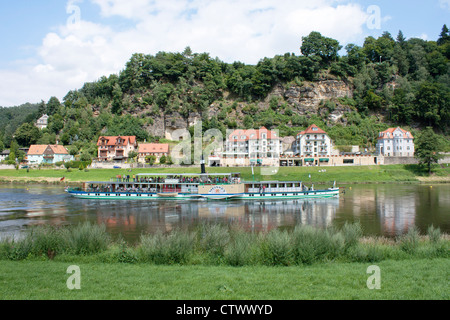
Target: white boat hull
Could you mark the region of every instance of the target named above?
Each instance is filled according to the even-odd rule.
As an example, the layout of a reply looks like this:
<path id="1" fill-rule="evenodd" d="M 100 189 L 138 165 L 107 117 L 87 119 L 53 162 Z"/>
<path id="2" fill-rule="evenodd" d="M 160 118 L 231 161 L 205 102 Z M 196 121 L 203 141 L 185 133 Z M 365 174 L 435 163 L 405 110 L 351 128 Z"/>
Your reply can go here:
<path id="1" fill-rule="evenodd" d="M 102 192 L 98 193 L 94 192 L 74 191 L 66 191 L 71 195 L 78 198 L 88 199 L 131 200 L 197 200 L 201 199 L 212 200 L 256 200 L 291 199 L 301 199 L 324 198 L 334 198 L 339 197 L 339 188 L 331 188 L 324 190 L 314 190 L 299 192 L 258 193 L 225 194 L 189 194 L 177 193 L 169 194 L 147 193 L 138 193 L 126 192 L 108 193 Z"/>

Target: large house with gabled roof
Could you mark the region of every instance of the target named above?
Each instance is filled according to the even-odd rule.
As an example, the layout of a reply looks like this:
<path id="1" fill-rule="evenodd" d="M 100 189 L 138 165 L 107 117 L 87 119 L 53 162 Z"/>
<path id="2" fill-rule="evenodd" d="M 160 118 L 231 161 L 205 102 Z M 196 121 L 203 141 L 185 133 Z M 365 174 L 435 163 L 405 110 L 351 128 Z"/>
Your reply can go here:
<path id="1" fill-rule="evenodd" d="M 28 164 L 54 164 L 58 162 L 66 162 L 74 160 L 73 156 L 69 154 L 68 150 L 62 145 L 31 145 L 27 153 L 26 160 Z"/>
<path id="2" fill-rule="evenodd" d="M 278 159 L 280 155 L 282 146 L 280 141 L 280 137 L 276 131 L 270 130 L 262 126 L 260 129 L 251 129 L 247 130 L 239 129 L 232 131 L 227 137 L 225 144 L 225 150 L 223 153 L 223 158 L 242 159 L 249 159 L 249 163 L 262 164 L 265 159 Z"/>
<path id="3" fill-rule="evenodd" d="M 410 132 L 403 129 L 399 127 L 395 128 L 390 128 L 386 130 L 379 133 L 376 149 L 378 155 L 387 157 L 391 156 L 408 157 L 413 157 L 415 152 L 414 141 L 414 137 Z"/>
<path id="4" fill-rule="evenodd" d="M 303 131 L 299 133 L 296 138 L 294 149 L 296 155 L 307 157 L 323 157 L 324 159 L 332 154 L 332 143 L 331 139 L 326 132 L 314 124 Z"/>
<path id="5" fill-rule="evenodd" d="M 158 163 L 162 156 L 168 157 L 169 156 L 170 148 L 169 144 L 159 143 L 140 143 L 138 149 L 138 161 L 144 163 L 146 162 L 146 157 L 151 156 L 155 156 Z"/>
<path id="6" fill-rule="evenodd" d="M 105 161 L 124 162 L 128 160 L 131 151 L 137 152 L 137 148 L 138 144 L 135 136 L 101 136 L 98 140 L 97 147 L 98 145 L 98 161 L 105 162 Z"/>

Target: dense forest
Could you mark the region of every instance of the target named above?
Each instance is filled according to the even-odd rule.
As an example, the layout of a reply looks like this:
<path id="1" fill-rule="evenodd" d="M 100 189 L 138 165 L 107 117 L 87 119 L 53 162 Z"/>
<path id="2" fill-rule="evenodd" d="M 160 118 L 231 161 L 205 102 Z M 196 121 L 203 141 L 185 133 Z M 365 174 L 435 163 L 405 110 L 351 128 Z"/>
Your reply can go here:
<path id="1" fill-rule="evenodd" d="M 153 136 L 148 128 L 158 119 L 162 119 L 165 126 L 167 117 L 174 114 L 186 121 L 193 114 L 199 115 L 203 122 L 203 130 L 218 128 L 224 132 L 228 128 L 249 128 L 263 126 L 280 130 L 281 136 L 294 135 L 312 123 L 323 126 L 337 145 L 358 145 L 371 149 L 375 145 L 378 132 L 390 126 L 402 126 L 416 133 L 429 125 L 440 135 L 445 149 L 449 149 L 448 137 L 450 120 L 450 32 L 445 24 L 436 42 L 416 38 L 406 39 L 400 30 L 395 38 L 387 31 L 377 38 L 367 36 L 362 47 L 352 44 L 342 47 L 338 41 L 314 32 L 302 38 L 299 55 L 290 53 L 262 59 L 255 65 L 248 65 L 240 62 L 226 63 L 205 53 L 193 53 L 189 47 L 181 53 L 160 52 L 154 55 L 134 54 L 120 73 L 103 77 L 67 94 L 61 102 L 54 96 L 47 102 L 0 109 L 0 149 L 39 143 L 61 143 L 68 146 L 71 153 L 85 159 L 96 156 L 96 142 L 99 135 L 136 135 L 139 141 L 152 141 L 162 139 L 165 135 Z M 306 83 L 329 79 L 341 81 L 350 87 L 353 95 L 321 101 L 317 112 L 300 113 L 282 96 L 273 94 L 275 88 L 301 87 Z M 344 122 L 333 122 L 326 117 L 338 107 L 345 107 Z M 48 128 L 39 131 L 32 124 L 44 113 L 50 115 Z M 214 113 L 209 112 L 212 107 L 217 108 Z"/>

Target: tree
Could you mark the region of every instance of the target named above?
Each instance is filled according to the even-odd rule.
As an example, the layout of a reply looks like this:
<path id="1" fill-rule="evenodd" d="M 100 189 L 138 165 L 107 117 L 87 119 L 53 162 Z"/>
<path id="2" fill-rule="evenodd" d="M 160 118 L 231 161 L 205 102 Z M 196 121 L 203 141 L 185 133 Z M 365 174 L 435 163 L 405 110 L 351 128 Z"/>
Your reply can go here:
<path id="1" fill-rule="evenodd" d="M 400 29 L 396 39 L 397 43 L 402 46 L 405 44 L 406 40 L 406 38 L 404 36 L 402 31 Z"/>
<path id="2" fill-rule="evenodd" d="M 119 84 L 117 83 L 116 83 L 113 88 L 112 94 L 113 96 L 112 107 L 111 112 L 114 114 L 120 115 L 122 112 L 122 103 L 123 93 Z"/>
<path id="3" fill-rule="evenodd" d="M 134 159 L 133 160 L 138 156 L 138 152 L 134 151 L 130 151 L 128 155 L 129 160 L 130 159 Z"/>
<path id="4" fill-rule="evenodd" d="M 328 64 L 329 62 L 337 60 L 338 56 L 338 52 L 342 47 L 337 40 L 336 40 L 322 36 L 319 32 L 312 31 L 307 37 L 302 37 L 302 42 L 301 51 L 303 55 L 307 57 L 312 56 L 319 56 L 325 64 Z"/>
<path id="5" fill-rule="evenodd" d="M 38 105 L 38 117 L 39 119 L 42 115 L 46 114 L 47 108 L 45 102 L 42 100 Z"/>
<path id="6" fill-rule="evenodd" d="M 85 152 L 83 152 L 80 157 L 80 160 L 85 162 L 89 162 L 92 161 L 91 155 L 89 153 Z"/>
<path id="7" fill-rule="evenodd" d="M 437 50 L 432 52 L 427 55 L 428 66 L 428 70 L 431 75 L 435 77 L 437 76 L 446 74 L 448 70 L 448 63 L 446 57 L 438 51 Z"/>
<path id="8" fill-rule="evenodd" d="M 160 165 L 161 164 L 165 164 L 167 160 L 166 156 L 164 155 L 162 155 L 159 160 Z"/>
<path id="9" fill-rule="evenodd" d="M 438 83 L 424 82 L 420 86 L 416 95 L 416 99 L 415 103 L 417 115 L 420 121 L 430 126 L 435 126 L 445 130 L 448 126 L 448 122 L 450 118 L 450 90 L 442 84 Z"/>
<path id="10" fill-rule="evenodd" d="M 48 128 L 49 132 L 57 134 L 64 128 L 64 118 L 59 114 L 57 113 L 52 116 L 49 117 L 48 122 Z"/>
<path id="11" fill-rule="evenodd" d="M 366 58 L 362 48 L 354 44 L 349 44 L 344 48 L 347 52 L 347 58 L 348 64 L 349 64 L 355 67 L 359 70 L 361 69 L 365 62 Z"/>
<path id="12" fill-rule="evenodd" d="M 121 135 L 128 136 L 136 136 L 139 141 L 148 140 L 149 136 L 148 132 L 143 128 L 141 121 L 137 118 L 128 114 L 125 116 L 116 116 L 111 119 L 107 125 L 106 135 L 117 136 Z"/>
<path id="13" fill-rule="evenodd" d="M 154 164 L 156 160 L 156 156 L 152 155 L 148 156 L 147 157 L 146 155 L 145 160 L 148 164 L 152 165 Z"/>
<path id="14" fill-rule="evenodd" d="M 392 104 L 390 107 L 391 120 L 397 123 L 402 123 L 410 125 L 412 120 L 414 116 L 414 112 L 413 103 L 415 98 L 414 95 L 407 90 L 403 88 L 399 88 L 394 90 L 394 94 L 392 100 Z"/>
<path id="15" fill-rule="evenodd" d="M 440 47 L 440 45 L 444 45 L 446 43 L 450 41 L 450 33 L 448 28 L 445 23 L 440 34 L 440 36 L 438 40 L 437 39 L 437 43 Z"/>
<path id="16" fill-rule="evenodd" d="M 59 100 L 55 97 L 51 97 L 47 104 L 47 115 L 51 116 L 55 114 L 58 110 L 61 104 Z"/>
<path id="17" fill-rule="evenodd" d="M 30 123 L 24 123 L 16 130 L 15 134 L 15 138 L 18 144 L 22 146 L 27 147 L 31 145 L 36 143 L 41 136 L 41 134 L 38 128 L 32 124 Z"/>
<path id="18" fill-rule="evenodd" d="M 432 127 L 428 127 L 417 137 L 415 144 L 415 157 L 419 160 L 419 164 L 426 166 L 428 170 L 428 174 L 431 174 L 431 168 L 433 163 L 437 163 L 440 157 L 439 153 L 440 149 L 440 143 L 439 136 L 435 134 Z"/>
<path id="19" fill-rule="evenodd" d="M 396 43 L 392 36 L 388 32 L 384 32 L 382 36 L 377 39 L 371 36 L 366 38 L 364 44 L 363 49 L 366 54 L 367 58 L 373 62 L 376 63 L 384 61 L 389 61 L 393 54 L 394 47 Z"/>

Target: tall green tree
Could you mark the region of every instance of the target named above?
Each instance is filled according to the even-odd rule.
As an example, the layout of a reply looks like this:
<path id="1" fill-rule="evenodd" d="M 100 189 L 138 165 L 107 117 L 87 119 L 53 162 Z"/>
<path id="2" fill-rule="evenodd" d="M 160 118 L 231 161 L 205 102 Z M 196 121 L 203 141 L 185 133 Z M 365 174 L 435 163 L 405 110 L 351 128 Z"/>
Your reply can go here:
<path id="1" fill-rule="evenodd" d="M 437 41 L 438 46 L 439 45 L 443 45 L 448 42 L 450 42 L 450 33 L 448 27 L 444 24 L 441 31 L 439 38 Z"/>
<path id="2" fill-rule="evenodd" d="M 417 138 L 415 142 L 415 157 L 419 160 L 419 164 L 426 167 L 428 171 L 428 174 L 431 174 L 432 164 L 437 163 L 440 157 L 439 153 L 440 149 L 440 144 L 439 135 L 435 134 L 432 127 L 427 127 Z"/>
<path id="3" fill-rule="evenodd" d="M 116 83 L 113 88 L 112 94 L 113 96 L 112 107 L 111 112 L 114 114 L 120 115 L 122 112 L 122 103 L 123 93 L 121 88 L 119 84 L 117 83 Z"/>
<path id="4" fill-rule="evenodd" d="M 338 53 L 342 48 L 338 41 L 333 39 L 322 36 L 319 32 L 313 31 L 307 36 L 302 38 L 301 52 L 305 56 L 319 56 L 326 65 L 332 61 L 336 61 L 338 57 Z"/>
<path id="5" fill-rule="evenodd" d="M 431 82 L 423 82 L 420 86 L 416 95 L 415 105 L 418 119 L 423 123 L 427 125 L 437 127 L 444 131 L 448 128 L 450 117 L 450 89 L 442 84 Z"/>
<path id="6" fill-rule="evenodd" d="M 28 123 L 24 123 L 16 130 L 15 134 L 15 138 L 18 144 L 24 147 L 28 147 L 33 144 L 34 144 L 38 141 L 41 136 L 40 130 L 35 126 L 32 124 Z"/>
<path id="7" fill-rule="evenodd" d="M 396 40 L 396 41 L 399 45 L 404 46 L 405 42 L 406 42 L 406 38 L 404 36 L 402 31 L 400 30 L 399 30 Z"/>
<path id="8" fill-rule="evenodd" d="M 51 97 L 47 104 L 47 115 L 51 116 L 55 114 L 57 112 L 61 105 L 60 101 L 55 97 Z"/>

